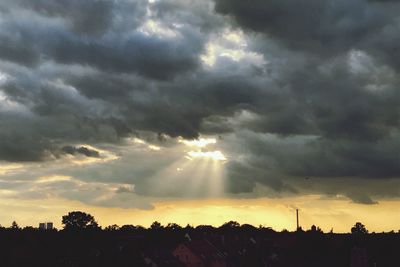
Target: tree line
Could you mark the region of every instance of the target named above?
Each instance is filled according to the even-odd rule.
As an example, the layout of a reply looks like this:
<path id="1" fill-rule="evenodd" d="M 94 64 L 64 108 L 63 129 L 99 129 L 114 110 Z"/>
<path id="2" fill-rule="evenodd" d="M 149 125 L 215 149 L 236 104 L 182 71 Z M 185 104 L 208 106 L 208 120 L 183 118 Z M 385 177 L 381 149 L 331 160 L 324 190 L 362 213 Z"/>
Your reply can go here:
<path id="1" fill-rule="evenodd" d="M 62 217 L 62 221 L 63 230 L 68 231 L 98 230 L 109 231 L 124 231 L 145 230 L 146 228 L 142 226 L 129 224 L 121 226 L 114 224 L 101 228 L 95 219 L 91 214 L 81 211 L 72 211 Z M 235 221 L 229 221 L 218 227 L 221 229 L 236 229 L 240 228 L 245 229 L 252 230 L 260 229 L 270 231 L 274 231 L 272 228 L 263 226 L 255 227 L 249 224 L 244 224 L 242 225 Z M 176 223 L 169 223 L 164 226 L 159 222 L 155 220 L 148 229 L 153 230 L 165 229 L 174 230 L 179 230 L 187 228 L 194 228 L 190 225 L 183 227 Z M 357 235 L 362 235 L 370 233 L 362 222 L 356 222 L 354 226 L 350 230 L 351 233 Z M 1 229 L 20 230 L 32 230 L 37 228 L 30 226 L 22 228 L 14 220 L 9 228 L 7 228 L 0 226 Z M 313 224 L 309 230 L 305 231 L 301 227 L 296 231 L 305 232 L 323 233 L 323 231 L 318 227 Z M 208 225 L 200 225 L 195 228 L 197 229 L 208 230 L 215 229 L 215 227 Z M 290 232 L 285 229 L 281 232 Z M 388 233 L 395 233 L 394 230 Z M 52 230 L 57 231 L 57 228 Z M 333 233 L 333 228 L 330 232 Z M 400 233 L 399 229 L 398 233 Z"/>

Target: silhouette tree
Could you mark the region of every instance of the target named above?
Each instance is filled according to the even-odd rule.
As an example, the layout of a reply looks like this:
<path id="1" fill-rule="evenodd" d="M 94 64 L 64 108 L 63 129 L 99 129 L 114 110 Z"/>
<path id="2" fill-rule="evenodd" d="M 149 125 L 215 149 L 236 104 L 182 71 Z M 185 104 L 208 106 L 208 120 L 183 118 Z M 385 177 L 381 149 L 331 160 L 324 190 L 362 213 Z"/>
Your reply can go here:
<path id="1" fill-rule="evenodd" d="M 93 216 L 84 212 L 78 211 L 73 211 L 62 217 L 62 224 L 64 225 L 64 229 L 69 230 L 74 230 L 93 229 L 98 229 L 99 227 Z"/>
<path id="2" fill-rule="evenodd" d="M 320 227 L 313 225 L 312 225 L 309 231 L 309 232 L 316 233 L 322 233 L 323 232 Z"/>
<path id="3" fill-rule="evenodd" d="M 150 229 L 154 230 L 159 229 L 163 228 L 162 227 L 161 223 L 157 221 L 156 221 L 152 223 L 150 227 Z"/>
<path id="4" fill-rule="evenodd" d="M 16 229 L 14 230 L 20 229 L 20 228 L 16 221 L 13 221 L 11 227 L 11 229 Z"/>
<path id="5" fill-rule="evenodd" d="M 354 234 L 367 234 L 368 232 L 368 231 L 364 225 L 360 222 L 357 222 L 351 229 L 351 233 Z"/>
<path id="6" fill-rule="evenodd" d="M 253 232 L 257 231 L 257 228 L 252 225 L 248 224 L 243 224 L 239 226 L 241 227 L 240 228 L 241 230 L 250 233 L 248 232 Z"/>
<path id="7" fill-rule="evenodd" d="M 25 226 L 23 229 L 23 231 L 28 231 L 32 232 L 37 230 L 37 229 L 31 226 Z"/>
<path id="8" fill-rule="evenodd" d="M 129 232 L 137 230 L 137 227 L 133 225 L 129 224 L 128 225 L 124 225 L 120 227 L 120 231 Z"/>
<path id="9" fill-rule="evenodd" d="M 175 223 L 168 223 L 166 227 L 166 229 L 175 230 L 179 230 L 183 228 L 179 225 Z"/>
<path id="10" fill-rule="evenodd" d="M 103 230 L 110 231 L 116 231 L 120 229 L 120 227 L 118 225 L 114 224 L 112 225 L 110 225 L 104 228 L 106 229 Z"/>
<path id="11" fill-rule="evenodd" d="M 216 229 L 213 226 L 209 225 L 198 225 L 195 229 L 200 231 L 203 232 L 210 232 Z"/>
<path id="12" fill-rule="evenodd" d="M 220 228 L 225 229 L 232 229 L 240 227 L 240 224 L 238 222 L 234 221 L 231 221 L 227 222 L 220 226 Z"/>

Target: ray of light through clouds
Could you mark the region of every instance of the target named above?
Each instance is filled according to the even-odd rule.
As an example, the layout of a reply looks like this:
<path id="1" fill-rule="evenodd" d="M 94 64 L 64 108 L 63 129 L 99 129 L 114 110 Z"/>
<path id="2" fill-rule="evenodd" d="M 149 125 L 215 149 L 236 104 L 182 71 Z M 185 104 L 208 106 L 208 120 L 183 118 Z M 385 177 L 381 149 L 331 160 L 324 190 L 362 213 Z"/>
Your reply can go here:
<path id="1" fill-rule="evenodd" d="M 5 225 L 16 219 L 21 225 L 36 225 L 39 221 L 52 220 L 58 225 L 62 215 L 71 210 L 82 209 L 91 212 L 103 224 L 149 224 L 154 221 L 218 225 L 229 220 L 292 229 L 294 207 L 301 208 L 304 225 L 318 224 L 325 230 L 347 231 L 355 221 L 361 220 L 372 230 L 393 230 L 396 226 L 400 196 L 400 167 L 398 153 L 400 149 L 399 41 L 400 2 L 392 1 L 366 0 L 300 1 L 259 0 L 249 3 L 239 0 L 68 0 L 2 0 L 0 7 L 0 224 Z M 379 224 L 373 214 L 377 214 L 386 221 Z"/>

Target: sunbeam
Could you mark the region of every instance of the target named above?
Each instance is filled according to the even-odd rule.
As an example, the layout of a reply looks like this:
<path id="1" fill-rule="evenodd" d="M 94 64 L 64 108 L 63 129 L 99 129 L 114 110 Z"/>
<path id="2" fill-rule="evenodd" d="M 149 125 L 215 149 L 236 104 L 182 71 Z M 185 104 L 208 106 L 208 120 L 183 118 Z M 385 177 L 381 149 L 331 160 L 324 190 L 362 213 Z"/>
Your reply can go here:
<path id="1" fill-rule="evenodd" d="M 182 145 L 177 147 L 172 153 L 182 155 L 179 157 L 167 167 L 157 172 L 154 176 L 149 179 L 154 190 L 159 195 L 169 195 L 200 198 L 209 197 L 218 197 L 223 195 L 224 189 L 224 164 L 227 160 L 226 156 L 219 150 L 213 151 L 203 151 L 207 146 L 216 145 L 217 143 L 216 139 L 210 138 L 200 138 L 202 139 L 192 141 L 178 140 Z"/>

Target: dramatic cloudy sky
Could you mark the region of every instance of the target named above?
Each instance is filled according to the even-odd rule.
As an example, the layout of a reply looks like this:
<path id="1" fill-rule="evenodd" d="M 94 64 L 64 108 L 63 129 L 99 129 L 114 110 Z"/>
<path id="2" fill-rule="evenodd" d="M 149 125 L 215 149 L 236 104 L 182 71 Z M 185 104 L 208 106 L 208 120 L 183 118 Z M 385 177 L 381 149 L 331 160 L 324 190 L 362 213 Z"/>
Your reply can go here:
<path id="1" fill-rule="evenodd" d="M 394 229 L 399 218 L 400 188 L 400 2 L 392 0 L 254 0 L 250 2 L 238 0 L 1 0 L 0 8 L 0 224 L 7 226 L 15 219 L 24 225 L 34 225 L 43 220 L 52 220 L 59 225 L 59 218 L 67 211 L 78 209 L 89 211 L 104 225 L 113 223 L 146 225 L 155 220 L 197 224 L 208 223 L 217 225 L 229 220 L 272 226 L 277 229 L 294 227 L 293 210 L 300 207 L 305 228 L 314 223 L 327 230 L 347 231 L 355 221 L 361 220 L 374 231 Z"/>

